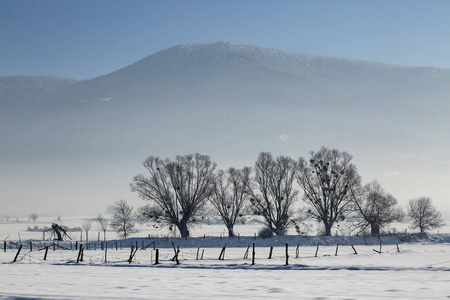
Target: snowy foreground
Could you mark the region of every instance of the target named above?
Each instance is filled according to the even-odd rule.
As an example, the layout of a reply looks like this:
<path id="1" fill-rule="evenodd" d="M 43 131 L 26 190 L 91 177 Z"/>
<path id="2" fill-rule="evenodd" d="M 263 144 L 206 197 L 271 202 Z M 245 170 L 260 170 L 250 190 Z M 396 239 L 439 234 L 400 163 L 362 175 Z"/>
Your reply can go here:
<path id="1" fill-rule="evenodd" d="M 44 250 L 38 251 L 39 243 L 31 253 L 25 246 L 16 262 L 12 262 L 18 250 L 9 248 L 0 254 L 0 299 L 231 299 L 393 299 L 450 299 L 450 236 L 446 234 L 411 243 L 401 243 L 397 237 L 381 237 L 382 244 L 381 253 L 375 251 L 380 249 L 379 240 L 375 238 L 347 238 L 291 237 L 262 240 L 249 237 L 231 240 L 227 238 L 155 239 L 137 239 L 123 242 L 123 250 L 115 250 L 115 242 L 110 241 L 105 260 L 105 251 L 100 250 L 99 243 L 90 245 L 91 250 L 84 250 L 84 261 L 77 264 L 78 251 L 58 249 L 49 248 L 47 260 L 43 260 Z M 160 265 L 154 265 L 156 251 L 152 246 L 142 250 L 154 240 L 159 251 Z M 171 242 L 180 247 L 179 266 L 171 259 L 175 256 Z M 138 252 L 129 264 L 130 246 L 138 241 Z M 218 260 L 222 247 L 227 244 L 224 260 Z M 288 242 L 289 261 L 286 266 L 286 248 L 284 242 Z M 252 265 L 252 248 L 255 242 L 255 264 Z M 274 248 L 272 258 L 268 259 L 271 244 Z M 248 258 L 243 258 L 249 247 Z M 336 255 L 336 243 L 340 246 Z M 352 243 L 358 254 L 351 248 Z"/>

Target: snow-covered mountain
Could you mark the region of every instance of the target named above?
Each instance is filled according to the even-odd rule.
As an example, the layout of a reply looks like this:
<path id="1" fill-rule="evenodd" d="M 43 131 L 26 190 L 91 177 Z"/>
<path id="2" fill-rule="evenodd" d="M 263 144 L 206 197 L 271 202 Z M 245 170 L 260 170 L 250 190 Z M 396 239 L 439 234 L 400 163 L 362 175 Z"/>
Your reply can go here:
<path id="1" fill-rule="evenodd" d="M 14 193 L 12 181 L 20 177 L 17 166 L 25 160 L 35 166 L 45 163 L 47 177 L 35 174 L 26 174 L 40 185 L 16 198 L 27 199 L 52 194 L 56 201 L 69 190 L 80 190 L 74 187 L 62 188 L 68 181 L 83 189 L 68 198 L 96 198 L 103 205 L 128 196 L 128 184 L 132 176 L 142 171 L 140 164 L 148 155 L 169 156 L 197 152 L 208 154 L 222 167 L 252 165 L 259 151 L 269 151 L 294 157 L 303 156 L 323 145 L 348 151 L 355 156 L 357 165 L 368 181 L 376 178 L 394 195 L 402 190 L 405 182 L 394 179 L 383 181 L 383 174 L 409 173 L 412 162 L 404 159 L 428 153 L 436 161 L 446 161 L 450 146 L 449 130 L 450 104 L 450 70 L 424 67 L 408 67 L 356 60 L 288 53 L 269 48 L 220 42 L 176 46 L 156 53 L 120 70 L 90 80 L 78 81 L 55 77 L 0 77 L 0 161 L 3 171 L 0 186 L 10 198 Z M 445 171 L 430 168 L 425 176 L 431 182 L 423 193 L 432 197 L 428 190 L 439 193 L 441 176 Z M 421 182 L 411 179 L 403 200 L 422 191 Z M 64 174 L 72 179 L 64 180 L 54 174 Z M 99 180 L 112 188 L 99 188 Z M 404 160 L 400 167 L 398 155 Z"/>

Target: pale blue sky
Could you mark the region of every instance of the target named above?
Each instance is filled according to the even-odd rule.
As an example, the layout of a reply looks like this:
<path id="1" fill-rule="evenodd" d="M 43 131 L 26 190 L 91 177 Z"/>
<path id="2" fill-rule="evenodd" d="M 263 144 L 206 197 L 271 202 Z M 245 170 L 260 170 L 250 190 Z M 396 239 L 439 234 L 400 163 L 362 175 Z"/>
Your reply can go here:
<path id="1" fill-rule="evenodd" d="M 292 53 L 304 53 L 361 59 L 404 65 L 450 68 L 450 1 L 316 1 L 171 1 L 51 0 L 30 1 L 18 0 L 0 0 L 0 75 L 55 75 L 78 79 L 86 79 L 109 73 L 163 49 L 179 44 L 202 42 L 228 41 L 239 44 L 250 44 L 275 48 Z"/>

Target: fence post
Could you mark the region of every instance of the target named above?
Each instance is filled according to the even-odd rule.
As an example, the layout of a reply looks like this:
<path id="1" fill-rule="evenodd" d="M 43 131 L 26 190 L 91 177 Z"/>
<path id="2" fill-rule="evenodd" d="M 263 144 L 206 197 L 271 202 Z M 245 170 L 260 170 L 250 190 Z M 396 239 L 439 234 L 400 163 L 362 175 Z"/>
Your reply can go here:
<path id="1" fill-rule="evenodd" d="M 356 250 L 352 244 L 351 246 L 354 251 L 354 254 L 358 254 Z"/>
<path id="2" fill-rule="evenodd" d="M 318 243 L 317 246 L 315 254 L 315 257 L 317 257 L 319 247 L 320 243 Z"/>
<path id="3" fill-rule="evenodd" d="M 44 262 L 47 258 L 48 250 L 49 247 L 44 248 L 46 249 L 45 251 L 44 258 Z"/>
<path id="4" fill-rule="evenodd" d="M 288 263 L 289 258 L 288 249 L 288 243 L 285 244 L 286 248 L 286 265 L 290 265 Z"/>
<path id="5" fill-rule="evenodd" d="M 273 258 L 272 257 L 273 247 L 271 246 L 270 248 L 268 260 L 269 259 Z"/>
<path id="6" fill-rule="evenodd" d="M 339 244 L 337 244 L 336 247 L 335 256 L 339 255 L 338 254 L 338 250 Z"/>
<path id="7" fill-rule="evenodd" d="M 252 258 L 252 265 L 254 265 L 255 261 L 255 243 L 253 243 Z"/>
<path id="8" fill-rule="evenodd" d="M 22 244 L 21 244 L 18 249 L 18 251 L 13 261 L 13 262 L 17 262 L 16 261 L 22 248 Z"/>
<path id="9" fill-rule="evenodd" d="M 107 262 L 107 245 L 106 243 L 105 252 L 105 265 Z"/>
<path id="10" fill-rule="evenodd" d="M 156 249 L 155 260 L 155 265 L 158 265 L 159 263 L 159 249 Z"/>

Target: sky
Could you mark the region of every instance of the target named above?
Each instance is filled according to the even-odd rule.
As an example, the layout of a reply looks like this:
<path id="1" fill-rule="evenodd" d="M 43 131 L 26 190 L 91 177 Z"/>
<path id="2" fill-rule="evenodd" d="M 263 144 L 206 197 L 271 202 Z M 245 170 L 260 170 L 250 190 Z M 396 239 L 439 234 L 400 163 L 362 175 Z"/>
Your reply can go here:
<path id="1" fill-rule="evenodd" d="M 0 76 L 19 75 L 53 75 L 82 80 L 89 79 L 116 71 L 157 52 L 179 44 L 223 41 L 274 48 L 290 53 L 299 53 L 358 59 L 408 66 L 427 66 L 450 69 L 450 0 L 423 1 L 405 0 L 389 1 L 385 0 L 373 1 L 352 0 L 342 1 L 269 1 L 263 0 L 153 1 L 81 0 L 74 1 L 58 0 L 0 0 Z M 395 162 L 410 166 L 409 173 L 413 173 L 417 167 L 408 161 L 417 156 L 416 160 L 428 164 L 429 173 L 447 174 L 449 161 L 441 162 L 447 155 L 446 148 L 436 148 L 437 155 L 409 152 L 394 153 Z M 39 171 L 49 167 L 46 161 L 36 162 L 33 172 L 39 174 L 39 179 L 32 182 L 28 192 L 30 199 L 43 183 L 55 181 L 54 202 L 69 189 L 65 186 L 68 179 L 61 175 L 55 180 L 54 175 L 47 178 Z M 92 190 L 97 190 L 99 194 L 111 188 L 109 182 L 91 182 L 84 174 L 71 175 L 69 171 L 65 176 L 81 181 Z M 21 183 L 20 176 L 29 172 L 27 160 L 15 166 L 16 185 L 7 186 L 13 193 L 19 193 Z M 443 194 L 445 176 L 439 176 L 440 181 L 428 180 L 434 183 L 433 192 Z M 405 186 L 409 185 L 420 186 L 420 176 L 416 176 L 417 181 L 412 183 L 391 179 L 392 185 Z M 398 167 L 392 163 L 384 176 L 395 177 L 398 173 Z M 88 165 L 86 173 L 101 178 L 100 171 Z M 124 185 L 124 189 L 129 193 L 128 182 L 116 180 L 115 186 Z M 78 161 L 67 162 L 66 170 L 77 168 Z M 289 132 L 280 132 L 284 142 L 289 143 Z M 109 166 L 112 174 L 125 166 Z M 356 163 L 374 158 L 368 157 L 355 157 Z M 142 172 L 140 164 L 144 154 L 136 164 L 137 172 Z M 410 198 L 409 194 L 403 197 L 403 204 Z M 440 198 L 441 204 L 446 200 L 446 194 Z M 450 217 L 450 206 L 447 205 L 447 216 Z M 429 195 L 431 191 L 425 190 L 422 195 Z M 206 153 L 214 158 L 216 153 Z M 432 163 L 441 164 L 437 168 Z M 106 200 L 112 202 L 119 199 Z"/>
<path id="2" fill-rule="evenodd" d="M 0 0 L 0 76 L 15 75 L 52 75 L 78 79 L 88 79 L 109 73 L 133 63 L 149 55 L 175 45 L 202 42 L 226 41 L 238 44 L 249 44 L 274 48 L 291 53 L 302 53 L 359 59 L 411 66 L 430 66 L 440 68 L 450 68 L 450 21 L 448 17 L 450 2 L 445 0 L 425 1 L 404 0 L 392 1 L 307 1 L 234 1 L 154 1 L 80 0 L 76 1 L 56 0 Z"/>

